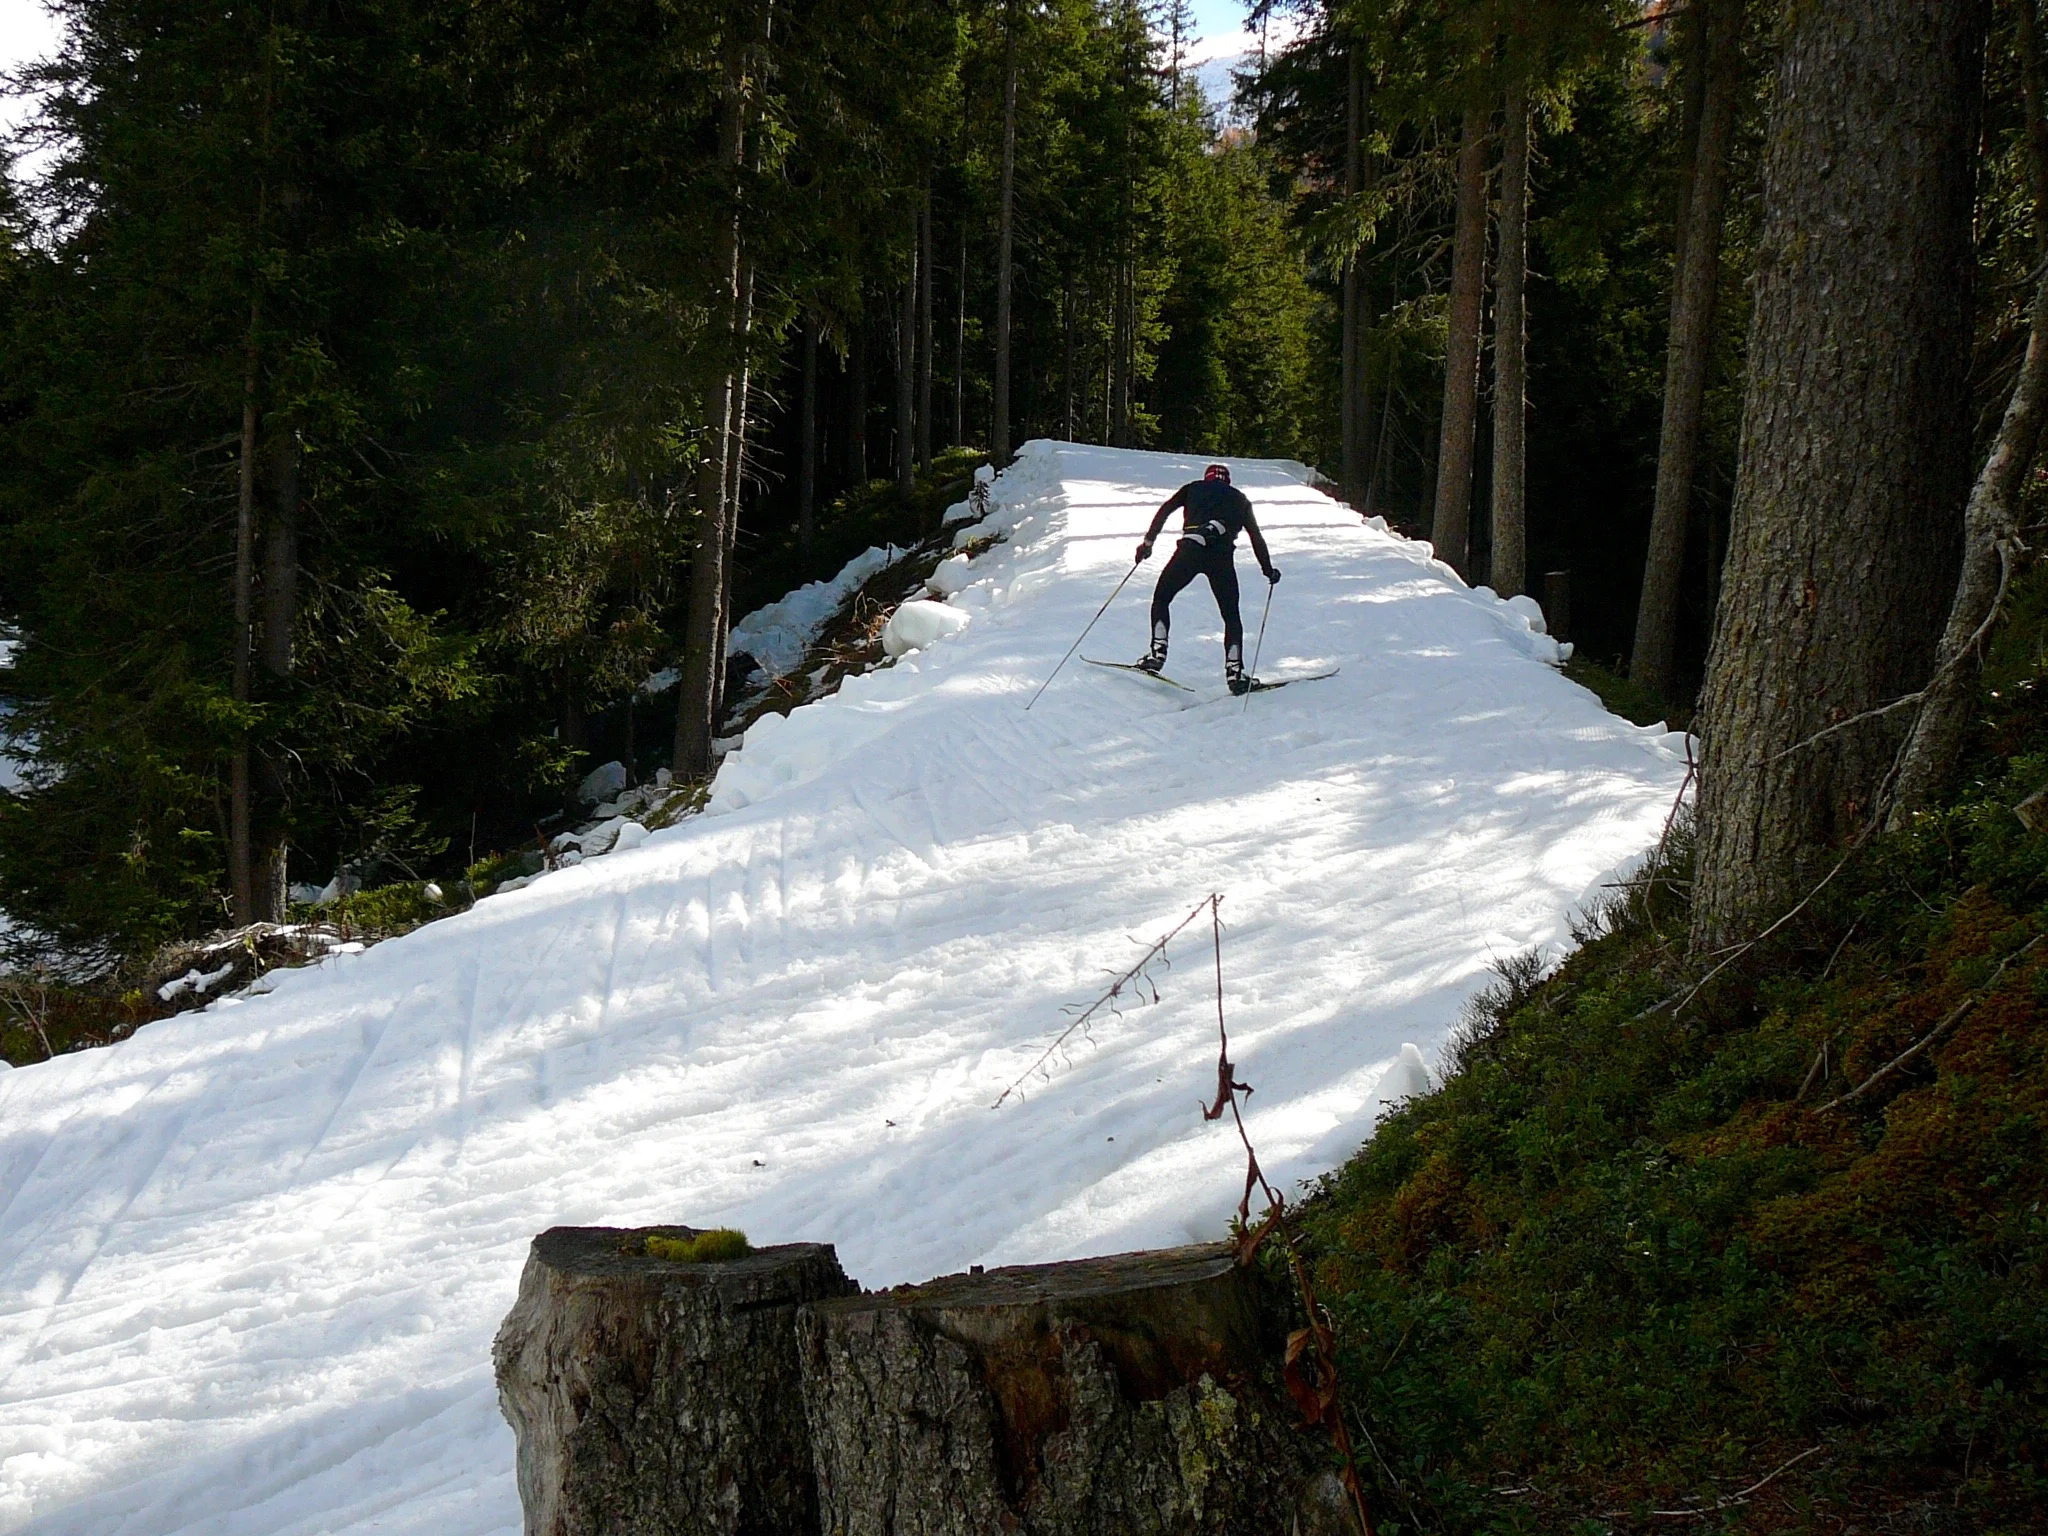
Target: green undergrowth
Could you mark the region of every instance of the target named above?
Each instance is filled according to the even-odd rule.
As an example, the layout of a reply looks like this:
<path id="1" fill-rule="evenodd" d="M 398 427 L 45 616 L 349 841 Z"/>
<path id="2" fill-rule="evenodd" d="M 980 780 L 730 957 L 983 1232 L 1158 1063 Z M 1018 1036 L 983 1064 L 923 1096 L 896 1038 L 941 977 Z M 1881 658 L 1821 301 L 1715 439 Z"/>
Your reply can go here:
<path id="1" fill-rule="evenodd" d="M 1552 975 L 1512 964 L 1473 1009 L 1449 1054 L 1443 1087 L 1396 1112 L 1304 1208 L 1305 1229 L 1342 1342 L 1345 1398 L 1356 1419 L 1383 1533 L 1643 1530 L 2001 1532 L 2048 1529 L 2048 945 L 2025 946 L 2048 931 L 2048 841 L 2013 810 L 2048 781 L 2048 715 L 2031 680 L 1993 661 L 1974 771 L 1945 808 L 1870 846 L 1797 920 L 1686 999 L 1702 968 L 1685 953 L 1687 854 L 1681 838 Z"/>
<path id="2" fill-rule="evenodd" d="M 1631 680 L 1621 671 L 1576 655 L 1562 667 L 1566 676 L 1595 694 L 1609 711 L 1643 727 L 1665 721 L 1674 730 L 1688 729 L 1692 712 L 1689 707 L 1668 705 L 1651 690 Z"/>

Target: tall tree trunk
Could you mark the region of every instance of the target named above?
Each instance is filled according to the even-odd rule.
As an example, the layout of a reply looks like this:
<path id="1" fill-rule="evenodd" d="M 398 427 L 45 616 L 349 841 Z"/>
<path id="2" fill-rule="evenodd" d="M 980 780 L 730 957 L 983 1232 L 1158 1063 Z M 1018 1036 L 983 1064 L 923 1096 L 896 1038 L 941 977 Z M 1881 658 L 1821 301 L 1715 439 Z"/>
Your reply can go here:
<path id="1" fill-rule="evenodd" d="M 1692 940 L 1700 948 L 1719 947 L 1800 895 L 1833 850 L 1868 826 L 1898 743 L 1897 715 L 1861 718 L 1918 688 L 1928 675 L 1954 563 L 1967 478 L 1972 210 L 1986 12 L 1980 0 L 1866 0 L 1852 7 L 1797 6 L 1787 12 L 1764 165 L 1764 195 L 1731 550 L 1702 701 L 1702 763 Z"/>
<path id="2" fill-rule="evenodd" d="M 922 471 L 929 473 L 933 450 L 932 409 L 934 358 L 933 273 L 933 238 L 931 193 L 928 181 L 923 191 L 919 223 L 918 278 L 918 398 L 916 414 L 918 463 Z"/>
<path id="3" fill-rule="evenodd" d="M 1063 440 L 1074 441 L 1075 410 L 1074 389 L 1075 340 L 1073 280 L 1070 273 L 1063 287 L 1061 299 L 1061 316 L 1063 336 L 1062 365 L 1062 401 L 1061 434 Z"/>
<path id="4" fill-rule="evenodd" d="M 1704 76 L 1692 89 L 1700 107 L 1690 170 L 1685 180 L 1690 195 L 1677 223 L 1679 256 L 1675 276 L 1653 517 L 1630 664 L 1630 676 L 1662 699 L 1674 692 L 1679 593 L 1702 422 L 1702 411 L 1718 294 L 1720 242 L 1731 146 L 1739 99 L 1744 0 L 1703 0 L 1690 24 L 1705 33 Z"/>
<path id="5" fill-rule="evenodd" d="M 896 326 L 896 474 L 898 494 L 908 499 L 915 487 L 917 429 L 916 416 L 918 349 L 917 339 L 918 311 L 917 234 L 919 219 L 912 213 L 911 269 L 905 278 Z"/>
<path id="6" fill-rule="evenodd" d="M 234 629 L 232 646 L 231 697 L 238 706 L 250 701 L 255 525 L 254 505 L 257 462 L 259 344 L 260 300 L 252 300 L 245 352 L 232 607 Z M 246 730 L 240 730 L 230 761 L 229 866 L 234 921 L 238 927 L 257 920 L 256 889 L 252 865 L 250 749 Z"/>
<path id="7" fill-rule="evenodd" d="M 287 679 L 293 670 L 298 588 L 299 471 L 300 454 L 296 438 L 287 433 L 279 442 L 272 457 L 273 507 L 263 529 L 261 649 L 256 660 L 272 678 Z M 266 759 L 262 773 L 265 813 L 252 819 L 256 824 L 252 862 L 256 921 L 283 921 L 288 907 L 287 853 L 283 820 L 285 783 L 274 762 Z"/>
<path id="8" fill-rule="evenodd" d="M 1432 538 L 1436 555 L 1463 573 L 1467 566 L 1486 250 L 1486 112 L 1475 105 L 1467 109 L 1462 126 L 1458 160 L 1451 291 Z"/>
<path id="9" fill-rule="evenodd" d="M 2017 47 L 2021 63 L 2021 80 L 2034 194 L 2034 221 L 2037 259 L 2048 261 L 2048 98 L 2048 87 L 2044 81 L 2039 19 L 2034 0 L 2012 0 Z"/>
<path id="10" fill-rule="evenodd" d="M 991 452 L 997 466 L 1006 466 L 1010 457 L 1010 392 L 1014 174 L 1018 77 L 1017 71 L 1015 2 L 1007 5 L 1002 147 L 999 190 L 999 218 L 995 366 Z"/>
<path id="11" fill-rule="evenodd" d="M 967 301 L 967 239 L 966 222 L 963 217 L 960 234 L 959 261 L 957 272 L 956 341 L 953 374 L 954 397 L 953 404 L 952 443 L 956 446 L 965 445 L 965 388 L 964 357 Z"/>
<path id="12" fill-rule="evenodd" d="M 712 715 L 714 729 L 723 715 L 726 647 L 731 615 L 731 599 L 736 543 L 743 503 L 743 485 L 748 464 L 751 394 L 752 322 L 756 270 L 754 262 L 743 254 L 737 333 L 740 363 L 734 406 L 734 424 L 727 455 L 725 537 L 719 605 L 719 626 L 714 651 L 718 664 Z"/>
<path id="13" fill-rule="evenodd" d="M 1965 510 L 1963 563 L 1929 681 L 1901 758 L 1890 820 L 1893 827 L 1930 803 L 1952 773 L 1963 746 L 1982 662 L 1982 643 L 2022 550 L 2015 507 L 2025 479 L 2035 460 L 2048 407 L 2048 260 L 2044 260 L 2033 302 L 2024 357 L 1998 433 L 1974 484 Z M 2045 90 L 2032 0 L 2015 0 L 2031 166 L 2036 184 L 2036 233 L 2048 258 L 2048 118 L 2043 117 Z"/>
<path id="14" fill-rule="evenodd" d="M 800 460 L 798 480 L 798 534 L 800 557 L 807 567 L 812 554 L 815 536 L 816 471 L 817 451 L 817 321 L 814 312 L 806 311 L 803 321 L 801 348 Z"/>
<path id="15" fill-rule="evenodd" d="M 847 322 L 848 340 L 845 364 L 848 376 L 846 407 L 845 475 L 850 484 L 857 488 L 864 487 L 868 480 L 866 441 L 868 408 L 865 324 L 864 315 L 857 314 Z"/>
<path id="16" fill-rule="evenodd" d="M 1347 504 L 1359 504 L 1363 447 L 1359 440 L 1362 413 L 1358 407 L 1361 379 L 1358 250 L 1348 248 L 1342 272 L 1342 304 L 1340 328 L 1340 492 Z M 1363 67 L 1356 44 L 1347 48 L 1347 101 L 1345 163 L 1345 194 L 1354 203 L 1362 187 L 1362 121 Z"/>
<path id="17" fill-rule="evenodd" d="M 1503 597 L 1521 594 L 1526 588 L 1526 313 L 1527 213 L 1529 193 L 1530 115 L 1526 82 L 1517 78 L 1506 89 L 1501 173 L 1497 294 L 1495 318 L 1495 412 L 1490 497 L 1491 501 L 1490 584 Z"/>
<path id="18" fill-rule="evenodd" d="M 673 760 L 674 775 L 684 780 L 708 777 L 711 770 L 713 731 L 723 669 L 720 641 L 723 632 L 727 522 L 731 512 L 727 497 L 741 347 L 742 260 L 738 179 L 744 163 L 745 92 L 742 61 L 735 45 L 726 67 L 717 162 L 728 184 L 731 206 L 720 214 L 715 234 L 714 270 L 720 275 L 719 303 L 726 329 L 726 354 L 722 369 L 707 392 L 705 413 L 711 441 L 699 467 L 697 496 L 702 522 L 692 566 Z"/>

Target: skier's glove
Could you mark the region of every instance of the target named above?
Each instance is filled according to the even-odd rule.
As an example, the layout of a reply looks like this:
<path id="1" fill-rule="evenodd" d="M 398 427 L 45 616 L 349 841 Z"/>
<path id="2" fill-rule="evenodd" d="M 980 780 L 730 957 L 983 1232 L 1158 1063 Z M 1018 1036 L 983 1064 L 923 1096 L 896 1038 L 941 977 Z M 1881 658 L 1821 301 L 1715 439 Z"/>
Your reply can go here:
<path id="1" fill-rule="evenodd" d="M 1270 584 L 1277 584 L 1281 577 L 1281 572 L 1275 567 L 1268 566 L 1264 572 Z"/>
<path id="2" fill-rule="evenodd" d="M 1135 559 L 1137 563 L 1142 563 L 1150 557 L 1153 549 L 1153 543 L 1148 539 L 1141 542 L 1137 547 Z"/>

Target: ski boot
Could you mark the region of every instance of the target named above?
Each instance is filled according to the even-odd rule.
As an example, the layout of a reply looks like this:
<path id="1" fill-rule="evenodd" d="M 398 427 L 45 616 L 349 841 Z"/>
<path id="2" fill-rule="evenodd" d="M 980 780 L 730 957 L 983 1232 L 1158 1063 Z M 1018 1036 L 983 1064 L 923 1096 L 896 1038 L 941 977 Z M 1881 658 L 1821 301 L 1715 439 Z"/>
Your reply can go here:
<path id="1" fill-rule="evenodd" d="M 1154 634 L 1147 653 L 1135 663 L 1137 669 L 1150 673 L 1157 674 L 1161 672 L 1167 657 L 1167 640 L 1164 634 Z"/>
<path id="2" fill-rule="evenodd" d="M 1226 684 L 1230 693 L 1235 696 L 1241 696 L 1251 691 L 1255 685 L 1255 680 L 1245 673 L 1240 653 L 1233 651 L 1226 654 L 1225 669 Z"/>

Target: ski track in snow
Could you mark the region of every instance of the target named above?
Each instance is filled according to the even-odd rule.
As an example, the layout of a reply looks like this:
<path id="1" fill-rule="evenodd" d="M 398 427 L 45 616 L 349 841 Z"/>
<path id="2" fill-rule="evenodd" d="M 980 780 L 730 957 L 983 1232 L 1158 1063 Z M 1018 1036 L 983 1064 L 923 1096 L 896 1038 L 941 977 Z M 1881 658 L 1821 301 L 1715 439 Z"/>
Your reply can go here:
<path id="1" fill-rule="evenodd" d="M 1433 1057 L 1493 961 L 1568 942 L 1570 917 L 1654 841 L 1684 776 L 1682 738 L 1622 722 L 1540 659 L 1555 648 L 1512 609 L 1308 487 L 1300 465 L 1237 462 L 1282 572 L 1260 667 L 1270 676 L 1340 664 L 1338 677 L 1241 702 L 1220 693 L 1220 625 L 1204 585 L 1179 599 L 1170 671 L 1202 696 L 1071 663 L 1027 715 L 1024 703 L 1116 581 L 1151 511 L 1201 460 L 1039 442 L 997 484 L 991 523 L 1011 536 L 972 565 L 968 629 L 748 734 L 702 816 L 398 940 L 280 977 L 275 991 L 150 1025 L 127 1043 L 0 1075 L 0 1530 L 123 1536 L 517 1532 L 511 1434 L 497 1413 L 488 1352 L 534 1233 L 555 1223 L 741 1225 L 755 1241 L 829 1240 L 863 1284 L 1218 1237 L 1243 1183 L 1235 1133 L 1198 1115 L 1214 1084 L 1206 922 L 1178 940 L 1157 1003 L 1096 1022 L 1018 1102 L 989 1107 L 1085 1002 L 1212 889 L 1224 893 L 1226 1005 L 1261 1162 L 1286 1187 L 1340 1163 L 1414 1074 L 1405 1042 Z M 1139 654 L 1154 563 L 1136 576 L 1084 648 L 1110 660 Z M 1248 630 L 1263 594 L 1243 551 Z"/>

